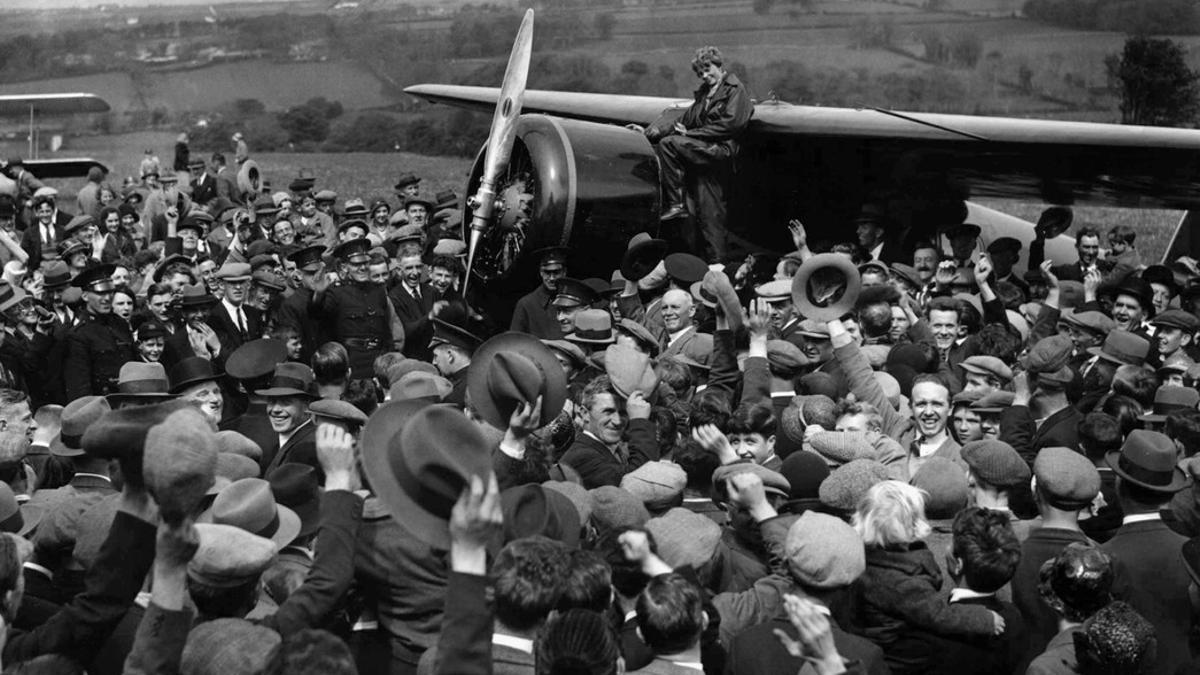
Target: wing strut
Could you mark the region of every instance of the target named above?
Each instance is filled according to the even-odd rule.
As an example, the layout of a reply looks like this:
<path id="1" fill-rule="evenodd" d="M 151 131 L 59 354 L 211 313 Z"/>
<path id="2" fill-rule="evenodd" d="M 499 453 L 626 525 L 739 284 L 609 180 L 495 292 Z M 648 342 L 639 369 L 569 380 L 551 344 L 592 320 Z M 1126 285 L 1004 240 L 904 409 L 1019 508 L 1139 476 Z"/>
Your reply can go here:
<path id="1" fill-rule="evenodd" d="M 971 139 L 981 141 L 989 141 L 990 139 L 980 135 L 952 128 L 891 110 L 879 108 L 871 108 L 871 110 L 903 120 L 944 131 Z"/>

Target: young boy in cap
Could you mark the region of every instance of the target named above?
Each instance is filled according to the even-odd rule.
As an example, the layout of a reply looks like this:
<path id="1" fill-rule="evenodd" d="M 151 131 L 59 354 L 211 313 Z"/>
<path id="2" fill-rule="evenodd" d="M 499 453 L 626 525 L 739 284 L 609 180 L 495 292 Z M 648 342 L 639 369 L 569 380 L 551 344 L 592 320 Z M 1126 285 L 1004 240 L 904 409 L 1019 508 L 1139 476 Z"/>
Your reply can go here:
<path id="1" fill-rule="evenodd" d="M 1028 533 L 1029 523 L 1020 520 L 1011 510 L 1010 503 L 1015 491 L 1029 482 L 1030 468 L 1011 445 L 997 440 L 981 440 L 965 444 L 962 448 L 961 455 L 968 467 L 968 477 L 972 490 L 972 504 L 1002 513 L 1011 521 L 1019 540 L 1023 540 Z"/>

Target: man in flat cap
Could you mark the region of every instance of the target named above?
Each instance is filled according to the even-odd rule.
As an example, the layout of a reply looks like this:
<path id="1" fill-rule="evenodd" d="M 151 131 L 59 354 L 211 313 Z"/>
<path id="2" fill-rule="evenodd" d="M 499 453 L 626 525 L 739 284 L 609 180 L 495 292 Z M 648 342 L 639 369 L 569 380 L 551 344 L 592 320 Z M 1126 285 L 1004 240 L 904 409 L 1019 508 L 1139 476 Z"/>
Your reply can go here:
<path id="1" fill-rule="evenodd" d="M 559 282 L 567 276 L 567 249 L 563 247 L 549 247 L 536 252 L 540 282 L 537 288 L 520 299 L 514 308 L 510 330 L 531 334 L 540 339 L 556 340 L 563 338 L 563 331 L 557 319 L 557 311 L 553 304 L 558 291 Z"/>
<path id="2" fill-rule="evenodd" d="M 245 343 L 261 337 L 263 330 L 260 321 L 260 314 L 245 304 L 252 276 L 249 265 L 244 263 L 227 263 L 215 274 L 222 284 L 222 299 L 212 307 L 206 323 L 214 330 L 221 345 L 221 354 L 226 356 Z"/>
<path id="3" fill-rule="evenodd" d="M 113 392 L 122 364 L 136 359 L 136 351 L 128 323 L 113 314 L 112 309 L 115 288 L 111 280 L 113 264 L 92 266 L 74 278 L 72 285 L 82 290 L 86 309 L 82 322 L 67 335 L 64 372 L 67 401 L 88 395 L 104 395 Z"/>
<path id="4" fill-rule="evenodd" d="M 353 239 L 339 245 L 332 253 L 344 272 L 343 280 L 333 285 L 326 276 L 319 276 L 313 286 L 313 295 L 309 303 L 309 315 L 329 327 L 332 338 L 345 346 L 350 357 L 352 377 L 356 379 L 372 377 L 374 358 L 387 351 L 403 351 L 405 340 L 404 328 L 388 296 L 386 286 L 372 283 L 369 278 L 370 242 L 365 239 Z"/>

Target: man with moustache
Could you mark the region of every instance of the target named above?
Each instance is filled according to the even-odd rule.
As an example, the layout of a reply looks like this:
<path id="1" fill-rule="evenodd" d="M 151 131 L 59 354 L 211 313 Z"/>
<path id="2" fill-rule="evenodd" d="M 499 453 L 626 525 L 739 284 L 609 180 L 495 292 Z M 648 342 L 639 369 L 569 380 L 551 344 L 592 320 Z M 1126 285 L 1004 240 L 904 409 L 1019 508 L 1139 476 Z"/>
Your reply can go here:
<path id="1" fill-rule="evenodd" d="M 913 265 L 921 282 L 927 285 L 934 279 L 941 256 L 939 251 L 935 245 L 928 241 L 922 241 L 915 245 L 913 256 Z"/>
<path id="2" fill-rule="evenodd" d="M 341 264 L 342 280 L 333 285 L 325 275 L 318 276 L 313 285 L 313 294 L 308 304 L 309 315 L 329 327 L 332 339 L 344 345 L 350 357 L 352 378 L 360 379 L 372 377 L 374 358 L 387 351 L 403 351 L 406 340 L 404 327 L 388 295 L 386 286 L 371 283 L 369 277 L 370 241 L 360 238 L 344 242 L 334 249 L 333 255 Z"/>
<path id="3" fill-rule="evenodd" d="M 122 364 L 137 359 L 133 338 L 127 323 L 112 313 L 113 296 L 115 291 L 111 278 L 114 265 L 104 264 L 86 269 L 72 280 L 71 285 L 81 289 L 86 309 L 82 322 L 67 335 L 63 374 L 67 401 L 89 395 L 105 395 L 113 392 Z"/>
<path id="4" fill-rule="evenodd" d="M 559 282 L 567 276 L 567 258 L 568 250 L 564 247 L 553 246 L 534 252 L 538 257 L 540 284 L 534 291 L 520 298 L 514 309 L 510 330 L 530 334 L 541 339 L 554 340 L 562 338 L 564 334 L 558 322 L 553 302 L 558 292 Z"/>

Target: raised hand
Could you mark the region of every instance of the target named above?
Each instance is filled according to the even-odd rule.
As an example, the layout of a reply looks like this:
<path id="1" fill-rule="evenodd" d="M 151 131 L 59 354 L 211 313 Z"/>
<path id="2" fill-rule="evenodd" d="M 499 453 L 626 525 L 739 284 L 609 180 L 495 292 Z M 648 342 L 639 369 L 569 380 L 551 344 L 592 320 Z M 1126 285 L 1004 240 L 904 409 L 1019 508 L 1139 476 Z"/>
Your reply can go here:
<path id="1" fill-rule="evenodd" d="M 829 620 L 821 610 L 820 606 L 811 600 L 793 595 L 784 595 L 784 606 L 789 620 L 796 631 L 799 639 L 794 639 L 783 630 L 775 629 L 774 633 L 789 653 L 794 657 L 803 659 L 813 665 L 819 674 L 828 675 L 845 672 L 845 665 L 837 650 Z"/>
<path id="2" fill-rule="evenodd" d="M 352 491 L 358 488 L 354 437 L 342 426 L 329 423 L 321 423 L 316 427 L 315 441 L 318 460 L 325 475 L 325 490 L 335 490 L 340 489 Z"/>
<path id="3" fill-rule="evenodd" d="M 451 567 L 453 571 L 468 574 L 483 575 L 487 574 L 487 545 L 500 530 L 503 522 L 499 487 L 495 475 L 490 472 L 486 481 L 478 476 L 472 476 L 452 510 L 449 525 L 451 541 Z"/>
<path id="4" fill-rule="evenodd" d="M 512 440 L 521 442 L 541 426 L 541 412 L 543 399 L 540 394 L 533 403 L 522 402 L 511 414 L 508 426 L 508 432 Z"/>
<path id="5" fill-rule="evenodd" d="M 692 432 L 692 438 L 706 450 L 716 455 L 723 465 L 735 462 L 738 458 L 727 438 L 715 425 L 709 424 L 695 427 Z"/>
<path id="6" fill-rule="evenodd" d="M 798 219 L 793 219 L 788 222 L 788 228 L 796 249 L 801 250 L 807 248 L 807 236 L 806 229 L 802 222 Z"/>

